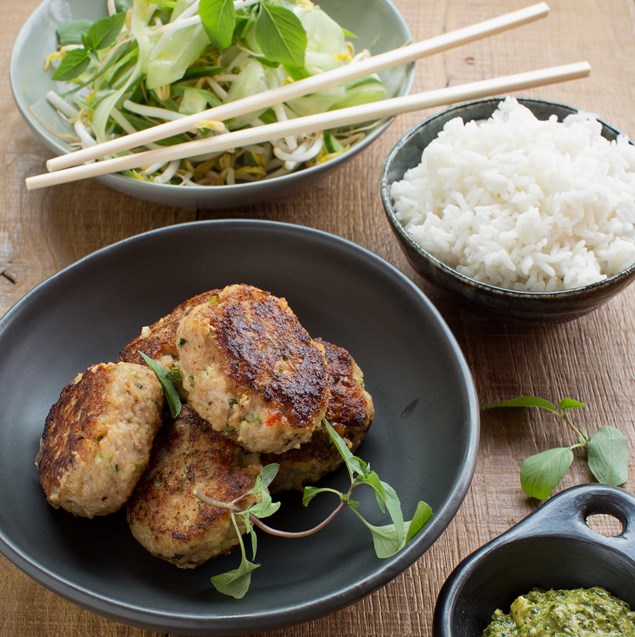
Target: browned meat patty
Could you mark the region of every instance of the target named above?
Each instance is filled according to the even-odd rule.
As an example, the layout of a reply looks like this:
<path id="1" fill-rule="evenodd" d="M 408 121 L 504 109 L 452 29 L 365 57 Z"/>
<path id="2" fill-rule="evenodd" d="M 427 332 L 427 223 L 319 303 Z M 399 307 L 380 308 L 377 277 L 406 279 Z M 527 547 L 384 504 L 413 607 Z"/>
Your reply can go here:
<path id="1" fill-rule="evenodd" d="M 103 363 L 91 367 L 66 386 L 48 415 L 36 460 L 41 484 L 51 505 L 56 508 L 61 507 L 76 515 L 90 517 L 109 514 L 119 509 L 127 500 L 147 465 L 153 440 L 160 425 L 163 399 L 162 389 L 155 375 L 147 366 L 125 363 Z"/>
<path id="2" fill-rule="evenodd" d="M 326 418 L 354 453 L 363 440 L 374 417 L 374 408 L 371 396 L 364 388 L 363 373 L 349 352 L 345 349 L 318 338 L 317 340 L 325 349 L 330 392 L 330 397 L 327 409 Z M 272 492 L 287 490 L 301 490 L 305 484 L 312 483 L 338 468 L 343 461 L 324 426 L 320 426 L 314 433 L 312 439 L 297 449 L 293 449 L 281 454 L 262 454 L 261 459 L 262 464 L 279 463 L 280 469 L 271 487 Z"/>
<path id="3" fill-rule="evenodd" d="M 182 321 L 177 332 L 177 343 L 184 389 L 188 392 L 188 400 L 197 413 L 212 424 L 215 429 L 232 438 L 249 451 L 280 453 L 307 442 L 325 414 L 329 395 L 324 349 L 312 340 L 284 299 L 248 285 L 233 285 L 225 288 L 213 299 L 191 310 Z"/>
<path id="4" fill-rule="evenodd" d="M 128 523 L 134 536 L 149 552 L 182 568 L 193 568 L 213 557 L 225 553 L 239 542 L 228 510 L 202 503 L 195 495 L 195 491 L 217 501 L 230 502 L 242 496 L 252 488 L 261 469 L 260 464 L 250 464 L 254 459 L 234 443 L 215 431 L 186 404 L 177 420 L 163 428 L 157 438 L 148 469 L 135 490 L 127 508 Z M 243 510 L 255 502 L 255 498 L 250 496 L 240 500 L 237 504 Z"/>
<path id="5" fill-rule="evenodd" d="M 178 326 L 183 318 L 195 307 L 208 300 L 218 294 L 219 290 L 214 289 L 197 295 L 180 304 L 171 312 L 148 327 L 144 327 L 140 335 L 124 347 L 117 360 L 145 365 L 144 361 L 139 352 L 139 350 L 151 358 L 159 362 L 169 371 L 177 365 L 178 353 L 176 345 L 176 334 Z"/>

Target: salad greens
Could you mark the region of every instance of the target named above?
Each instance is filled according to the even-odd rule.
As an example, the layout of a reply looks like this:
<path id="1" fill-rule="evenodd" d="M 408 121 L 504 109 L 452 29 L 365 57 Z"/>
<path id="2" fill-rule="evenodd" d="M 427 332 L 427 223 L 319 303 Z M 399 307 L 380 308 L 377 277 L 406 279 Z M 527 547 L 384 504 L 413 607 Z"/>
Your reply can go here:
<path id="1" fill-rule="evenodd" d="M 573 423 L 570 416 L 572 412 L 586 407 L 585 403 L 569 398 L 562 398 L 557 406 L 545 399 L 533 396 L 523 396 L 489 405 L 485 409 L 512 407 L 530 407 L 542 409 L 551 413 L 566 424 L 576 437 L 576 442 L 568 446 L 552 448 L 529 457 L 522 464 L 520 474 L 521 485 L 524 492 L 531 497 L 545 501 L 567 473 L 574 459 L 574 449 L 586 449 L 588 466 L 596 481 L 616 486 L 624 484 L 628 477 L 628 446 L 626 437 L 616 428 L 609 426 L 601 426 L 591 437 L 586 430 L 577 428 Z"/>
<path id="2" fill-rule="evenodd" d="M 110 14 L 94 23 L 84 20 L 73 20 L 57 29 L 59 48 L 47 60 L 54 80 L 64 83 L 62 95 L 79 114 L 69 118 L 69 109 L 58 109 L 61 116 L 73 125 L 77 137 L 75 147 L 90 145 L 271 89 L 346 64 L 369 54 L 365 50 L 356 55 L 352 44 L 345 38 L 351 34 L 309 0 L 105 0 Z M 251 181 L 286 173 L 327 160 L 341 153 L 364 136 L 364 127 L 359 127 L 285 138 L 273 144 L 260 144 L 190 160 L 173 161 L 129 173 L 134 177 L 160 183 L 212 185 Z M 387 91 L 378 76 L 371 76 L 224 122 L 202 122 L 199 130 L 145 146 L 139 150 L 196 139 L 210 134 L 273 122 L 383 99 Z M 58 108 L 60 96 L 55 93 L 49 101 Z"/>

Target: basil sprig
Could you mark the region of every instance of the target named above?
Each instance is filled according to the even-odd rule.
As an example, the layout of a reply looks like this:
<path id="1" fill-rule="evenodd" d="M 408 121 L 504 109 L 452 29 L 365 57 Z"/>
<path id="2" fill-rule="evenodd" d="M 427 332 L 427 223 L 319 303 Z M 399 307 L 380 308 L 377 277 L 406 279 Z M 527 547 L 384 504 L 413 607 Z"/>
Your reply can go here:
<path id="1" fill-rule="evenodd" d="M 68 81 L 76 78 L 86 71 L 90 65 L 91 60 L 95 58 L 98 52 L 108 48 L 114 44 L 124 25 L 126 13 L 116 13 L 109 17 L 103 18 L 89 26 L 87 21 L 81 20 L 69 23 L 60 27 L 57 32 L 60 45 L 71 44 L 82 44 L 80 48 L 73 49 L 67 52 L 51 78 L 56 81 Z"/>
<path id="2" fill-rule="evenodd" d="M 405 522 L 398 494 L 389 484 L 381 480 L 376 472 L 371 470 L 369 464 L 351 453 L 344 441 L 327 421 L 323 419 L 323 424 L 345 463 L 351 482 L 350 488 L 344 493 L 329 487 L 320 488 L 311 486 L 305 487 L 302 502 L 306 506 L 320 493 L 336 494 L 341 502 L 326 519 L 311 529 L 300 532 L 289 532 L 273 529 L 260 521 L 276 512 L 280 506 L 280 502 L 273 502 L 267 488 L 275 477 L 279 468 L 277 464 L 268 465 L 263 468 L 253 488 L 244 495 L 229 503 L 215 501 L 197 493 L 197 497 L 203 502 L 229 511 L 237 534 L 241 553 L 241 561 L 238 567 L 227 572 L 211 577 L 211 584 L 221 593 L 240 599 L 248 592 L 252 572 L 261 566 L 248 559 L 241 533 L 239 520 L 244 531 L 250 535 L 252 547 L 252 559 L 256 558 L 257 540 L 254 527 L 276 536 L 289 539 L 306 537 L 320 531 L 344 508 L 350 508 L 371 533 L 376 554 L 380 558 L 388 558 L 400 551 L 411 541 L 430 519 L 433 513 L 431 507 L 423 501 L 419 501 L 411 520 Z M 353 490 L 363 485 L 372 487 L 380 511 L 389 517 L 390 524 L 376 525 L 369 523 L 359 511 L 360 504 L 351 497 Z M 241 511 L 237 504 L 248 494 L 254 494 L 259 502 Z"/>
<path id="3" fill-rule="evenodd" d="M 330 488 L 305 487 L 303 501 L 305 507 L 318 494 L 327 492 L 336 493 L 352 512 L 358 517 L 371 533 L 377 558 L 387 558 L 399 552 L 423 527 L 432 515 L 432 508 L 421 500 L 417 505 L 413 518 L 409 521 L 404 521 L 400 500 L 395 490 L 387 483 L 381 480 L 376 472 L 371 470 L 370 465 L 360 458 L 352 454 L 346 444 L 329 423 L 324 419 L 323 424 L 343 459 L 351 481 L 351 486 L 347 493 L 336 492 Z M 351 498 L 352 491 L 363 484 L 373 488 L 377 503 L 381 512 L 390 518 L 391 524 L 376 526 L 367 521 L 359 510 L 359 503 Z"/>
<path id="4" fill-rule="evenodd" d="M 238 16 L 232 0 L 199 0 L 199 15 L 204 28 L 213 46 L 221 50 L 226 48 L 241 35 L 246 27 L 246 21 L 253 21 L 255 39 L 263 54 L 267 63 L 280 64 L 292 68 L 298 68 L 304 65 L 307 42 L 307 34 L 298 17 L 289 9 L 282 6 L 270 4 L 263 0 L 246 9 L 247 15 Z"/>
<path id="5" fill-rule="evenodd" d="M 577 442 L 569 446 L 556 447 L 531 456 L 522 463 L 520 474 L 521 487 L 526 494 L 539 500 L 546 500 L 567 473 L 574 460 L 574 449 L 586 450 L 588 468 L 598 482 L 616 486 L 622 485 L 627 481 L 629 456 L 627 439 L 618 429 L 606 425 L 600 427 L 591 437 L 585 429 L 580 430 L 573 424 L 570 414 L 575 410 L 580 410 L 586 407 L 585 403 L 569 398 L 562 398 L 557 406 L 543 398 L 532 396 L 523 396 L 489 405 L 484 409 L 515 407 L 539 408 L 548 411 L 565 423 L 576 436 Z"/>
<path id="6" fill-rule="evenodd" d="M 252 572 L 261 566 L 248 559 L 243 539 L 238 521 L 240 520 L 250 537 L 251 545 L 252 559 L 255 559 L 257 550 L 257 537 L 252 521 L 252 516 L 259 519 L 269 517 L 279 509 L 281 503 L 272 501 L 268 488 L 278 472 L 279 465 L 274 463 L 264 467 L 258 476 L 253 487 L 246 495 L 255 495 L 257 500 L 255 504 L 241 511 L 230 508 L 231 519 L 237 535 L 241 553 L 241 562 L 237 568 L 211 577 L 211 583 L 219 592 L 240 600 L 249 590 Z M 217 505 L 223 504 L 211 502 L 200 495 L 198 497 L 204 502 Z"/>

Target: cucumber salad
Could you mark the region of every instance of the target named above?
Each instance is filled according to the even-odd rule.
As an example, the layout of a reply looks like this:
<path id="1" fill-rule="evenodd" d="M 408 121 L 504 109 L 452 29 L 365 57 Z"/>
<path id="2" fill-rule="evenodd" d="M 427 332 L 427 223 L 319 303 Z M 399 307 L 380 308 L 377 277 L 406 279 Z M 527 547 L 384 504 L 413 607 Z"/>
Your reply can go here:
<path id="1" fill-rule="evenodd" d="M 108 15 L 96 22 L 75 19 L 57 28 L 58 48 L 45 62 L 59 88 L 46 98 L 75 131 L 63 137 L 72 151 L 252 95 L 368 57 L 368 50 L 356 52 L 352 42 L 356 37 L 309 0 L 105 0 Z M 374 123 L 297 136 L 193 158 L 166 162 L 124 173 L 138 179 L 173 185 L 228 185 L 271 178 L 330 160 L 360 140 Z M 227 121 L 204 121 L 196 131 L 185 133 L 139 148 L 145 150 L 226 132 L 380 100 L 386 96 L 386 88 L 376 74 Z"/>

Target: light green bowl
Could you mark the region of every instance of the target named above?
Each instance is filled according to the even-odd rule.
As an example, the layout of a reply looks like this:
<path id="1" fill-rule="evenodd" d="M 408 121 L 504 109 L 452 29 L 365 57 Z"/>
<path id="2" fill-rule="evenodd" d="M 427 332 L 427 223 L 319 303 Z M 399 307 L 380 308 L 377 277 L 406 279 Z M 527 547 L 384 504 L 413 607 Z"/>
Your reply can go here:
<path id="1" fill-rule="evenodd" d="M 26 22 L 18 36 L 13 49 L 10 66 L 10 80 L 15 102 L 26 121 L 43 143 L 57 155 L 69 152 L 67 147 L 56 131 L 64 130 L 63 122 L 46 100 L 47 91 L 59 88 L 59 83 L 52 81 L 50 73 L 44 70 L 44 63 L 48 56 L 57 49 L 56 28 L 70 19 L 96 20 L 106 15 L 106 0 L 44 0 Z M 311 179 L 326 174 L 367 147 L 385 131 L 391 121 L 385 121 L 376 127 L 362 140 L 341 156 L 323 164 L 269 180 L 228 186 L 206 186 L 186 187 L 145 182 L 121 175 L 103 176 L 96 179 L 112 188 L 132 196 L 162 204 L 188 208 L 215 209 L 247 205 L 283 196 L 304 185 Z M 355 42 L 356 50 L 367 48 L 373 55 L 399 47 L 411 39 L 408 27 L 390 0 L 320 0 L 319 5 L 340 24 L 360 36 Z M 412 86 L 414 66 L 410 64 L 385 71 L 380 74 L 387 87 L 390 97 L 407 94 Z"/>

